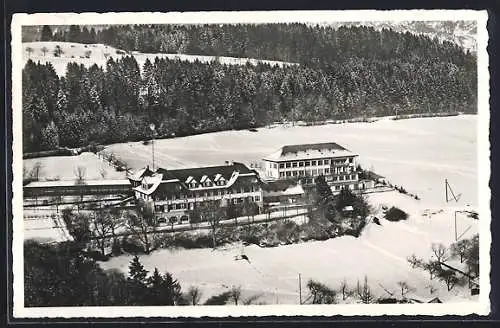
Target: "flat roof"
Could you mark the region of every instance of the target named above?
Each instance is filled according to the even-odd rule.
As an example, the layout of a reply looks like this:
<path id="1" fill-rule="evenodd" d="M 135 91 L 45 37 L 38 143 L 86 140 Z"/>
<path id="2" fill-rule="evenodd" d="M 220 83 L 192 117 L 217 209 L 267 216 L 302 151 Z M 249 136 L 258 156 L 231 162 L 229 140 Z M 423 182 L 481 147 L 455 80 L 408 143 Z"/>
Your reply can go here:
<path id="1" fill-rule="evenodd" d="M 328 142 L 326 143 L 305 144 L 293 145 L 285 145 L 273 153 L 263 158 L 264 160 L 273 161 L 305 160 L 341 157 L 348 156 L 358 156 L 339 144 L 332 142 Z"/>
<path id="2" fill-rule="evenodd" d="M 22 188 L 39 188 L 62 187 L 71 187 L 76 185 L 76 180 L 60 180 L 56 181 L 35 181 L 31 182 Z M 85 185 L 92 186 L 103 186 L 118 185 L 122 186 L 126 185 L 130 185 L 129 180 L 121 180 L 85 180 Z"/>

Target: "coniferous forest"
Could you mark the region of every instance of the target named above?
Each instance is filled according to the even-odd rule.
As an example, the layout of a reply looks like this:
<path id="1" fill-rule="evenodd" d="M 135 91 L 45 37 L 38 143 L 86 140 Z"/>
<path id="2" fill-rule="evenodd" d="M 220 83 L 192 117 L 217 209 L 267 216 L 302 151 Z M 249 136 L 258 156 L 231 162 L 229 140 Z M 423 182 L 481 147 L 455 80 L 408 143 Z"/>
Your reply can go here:
<path id="1" fill-rule="evenodd" d="M 290 120 L 316 121 L 426 112 L 456 112 L 477 113 L 477 79 L 476 56 L 454 44 L 407 33 L 397 33 L 387 29 L 379 31 L 366 27 L 330 27 L 299 24 L 263 24 L 259 25 L 129 25 L 105 27 L 97 31 L 93 28 L 74 26 L 53 33 L 48 26 L 42 29 L 42 41 L 101 43 L 129 51 L 241 57 L 291 62 L 298 64 L 280 67 L 266 64 L 252 65 L 222 65 L 216 60 L 210 63 L 192 62 L 156 58 L 140 67 L 131 53 L 119 59 L 109 58 L 105 67 L 92 66 L 88 68 L 74 63 L 68 64 L 65 77 L 58 77 L 50 63 L 28 61 L 23 70 L 23 144 L 25 152 L 54 149 L 58 147 L 78 147 L 94 143 L 109 143 L 141 140 L 151 137 L 149 123 L 155 123 L 159 137 L 177 136 L 231 129 L 241 129 L 262 126 L 275 121 Z"/>

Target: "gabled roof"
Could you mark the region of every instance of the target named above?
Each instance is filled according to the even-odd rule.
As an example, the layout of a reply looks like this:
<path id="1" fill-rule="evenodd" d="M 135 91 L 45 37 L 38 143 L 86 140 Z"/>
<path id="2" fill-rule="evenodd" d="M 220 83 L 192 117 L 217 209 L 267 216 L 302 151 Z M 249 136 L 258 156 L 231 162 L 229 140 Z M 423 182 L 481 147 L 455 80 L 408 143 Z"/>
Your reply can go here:
<path id="1" fill-rule="evenodd" d="M 200 183 L 204 183 L 208 181 L 211 181 L 210 177 L 206 176 L 208 175 L 203 175 L 200 180 Z"/>
<path id="2" fill-rule="evenodd" d="M 150 167 L 148 165 L 147 167 L 140 169 L 132 174 L 130 174 L 127 176 L 130 180 L 137 181 L 141 181 L 144 176 L 149 176 L 153 174 L 154 172 L 148 168 Z"/>
<path id="3" fill-rule="evenodd" d="M 182 169 L 168 170 L 159 168 L 157 172 L 163 174 L 163 180 L 168 180 L 177 179 L 181 181 L 186 181 L 188 177 L 192 177 L 196 180 L 201 182 L 202 177 L 206 176 L 211 179 L 215 178 L 218 174 L 226 180 L 230 179 L 235 170 L 241 174 L 252 174 L 256 172 L 250 169 L 242 163 L 234 162 L 232 164 L 228 165 L 213 166 L 207 167 L 202 167 Z"/>

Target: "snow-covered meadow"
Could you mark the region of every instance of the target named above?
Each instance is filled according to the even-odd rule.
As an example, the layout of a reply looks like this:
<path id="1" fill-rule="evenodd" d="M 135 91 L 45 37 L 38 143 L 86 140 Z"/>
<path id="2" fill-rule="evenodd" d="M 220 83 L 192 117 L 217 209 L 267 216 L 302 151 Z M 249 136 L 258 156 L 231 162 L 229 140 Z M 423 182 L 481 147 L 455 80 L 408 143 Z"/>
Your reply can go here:
<path id="1" fill-rule="evenodd" d="M 133 51 L 128 54 L 123 50 L 102 44 L 85 44 L 68 42 L 42 41 L 38 42 L 23 42 L 23 61 L 26 62 L 30 59 L 36 62 L 44 63 L 49 62 L 53 65 L 57 75 L 65 76 L 67 64 L 73 62 L 89 67 L 95 64 L 106 69 L 106 63 L 109 58 L 118 59 L 124 56 L 134 56 L 141 70 L 147 58 L 153 63 L 156 57 L 167 58 L 171 60 L 177 60 L 193 62 L 198 61 L 202 63 L 208 63 L 217 60 L 222 64 L 233 65 L 245 65 L 249 63 L 256 66 L 259 62 L 277 66 L 290 65 L 297 65 L 294 63 L 288 63 L 279 61 L 261 60 L 251 58 L 221 57 L 179 54 L 151 53 L 144 53 Z M 54 56 L 54 50 L 57 45 L 61 48 L 62 52 L 58 57 Z M 29 48 L 33 51 L 25 50 Z M 88 50 L 89 56 L 86 56 Z"/>
<path id="2" fill-rule="evenodd" d="M 155 159 L 157 164 L 167 168 L 223 164 L 224 160 L 235 160 L 250 163 L 286 144 L 334 141 L 359 154 L 361 164 L 387 177 L 391 182 L 419 195 L 422 199 L 416 200 L 395 191 L 367 195 L 375 210 L 383 204 L 390 206 L 395 205 L 405 210 L 411 216 L 405 222 L 389 222 L 382 219 L 382 227 L 370 222 L 359 238 L 347 236 L 333 239 L 269 248 L 254 246 L 231 245 L 224 249 L 160 250 L 140 257 L 147 269 L 152 270 L 157 267 L 161 270 L 171 272 L 187 288 L 191 285 L 200 286 L 205 298 L 234 286 L 242 286 L 244 295 L 261 295 L 260 300 L 267 303 L 298 303 L 298 274 L 302 274 L 303 290 L 308 279 L 317 279 L 336 289 L 345 278 L 351 287 L 366 276 L 376 296 L 388 296 L 386 290 L 396 292 L 398 281 L 405 281 L 416 290 L 409 296 L 424 301 L 437 297 L 448 302 L 473 300 L 467 288 L 455 288 L 448 292 L 444 283 L 429 279 L 428 273 L 418 269 L 412 269 L 405 258 L 413 254 L 425 258 L 431 257 L 431 243 L 438 242 L 448 246 L 455 241 L 454 214 L 455 209 L 475 209 L 477 205 L 477 167 L 476 116 L 458 116 L 456 117 L 412 119 L 399 121 L 383 120 L 372 123 L 358 123 L 303 127 L 290 127 L 261 128 L 258 132 L 244 131 L 228 131 L 196 136 L 155 141 Z M 139 142 L 107 146 L 106 151 L 111 151 L 135 168 L 150 164 L 151 148 Z M 468 239 L 478 232 L 478 221 L 459 214 L 457 221 L 458 234 Z M 119 256 L 101 265 L 105 268 L 117 268 L 127 273 L 130 256 Z M 444 204 L 444 178 L 449 180 L 454 192 L 461 195 L 458 203 Z M 250 262 L 233 260 L 243 253 L 249 257 Z"/>
<path id="3" fill-rule="evenodd" d="M 434 241 L 448 245 L 454 242 L 453 217 L 453 209 L 431 209 L 432 216 L 422 216 L 424 209 L 417 201 L 396 192 L 381 194 L 373 194 L 368 197 L 374 204 L 389 203 L 396 203 L 410 212 L 410 218 L 403 222 L 391 222 L 381 219 L 382 226 L 369 223 L 359 238 L 345 236 L 324 241 L 315 241 L 269 248 L 261 248 L 255 245 L 247 246 L 236 244 L 214 250 L 210 249 L 170 250 L 164 249 L 139 257 L 146 269 L 152 271 L 156 266 L 159 270 L 171 272 L 186 290 L 191 285 L 199 287 L 203 293 L 202 301 L 213 295 L 227 290 L 234 286 L 241 286 L 243 296 L 260 295 L 259 301 L 269 304 L 297 304 L 299 299 L 298 275 L 301 274 L 303 295 L 307 295 L 306 283 L 310 279 L 315 279 L 337 289 L 345 278 L 350 288 L 355 287 L 358 280 L 362 282 L 366 274 L 373 293 L 378 297 L 388 297 L 386 290 L 393 292 L 397 295 L 399 281 L 406 281 L 415 291 L 407 296 L 424 301 L 428 301 L 435 297 L 448 302 L 473 300 L 467 288 L 457 287 L 448 292 L 444 283 L 436 280 L 430 280 L 428 273 L 420 269 L 412 269 L 406 258 L 414 253 L 426 259 L 432 255 L 431 245 Z M 127 274 L 131 255 L 123 255 L 101 264 L 104 269 L 116 268 Z M 462 238 L 469 238 L 478 232 L 478 221 L 462 216 L 458 219 L 461 232 L 466 231 Z M 243 254 L 247 255 L 250 261 L 234 260 Z M 431 294 L 431 285 L 436 291 Z"/>
<path id="4" fill-rule="evenodd" d="M 246 131 L 226 131 L 179 138 L 155 140 L 155 165 L 168 169 L 198 166 L 223 165 L 225 161 L 239 161 L 247 164 L 255 162 L 284 145 L 321 142 L 336 142 L 358 154 L 360 163 L 365 167 L 385 176 L 394 184 L 399 185 L 429 202 L 440 205 L 445 202 L 444 179 L 448 180 L 455 194 L 461 194 L 459 203 L 477 205 L 477 174 L 478 170 L 477 151 L 477 117 L 473 115 L 463 115 L 450 117 L 409 119 L 396 121 L 387 119 L 371 123 L 351 123 L 304 127 L 300 126 L 290 127 L 261 128 L 256 132 Z M 141 141 L 111 145 L 106 147 L 106 152 L 111 152 L 126 162 L 129 167 L 136 169 L 152 164 L 152 145 L 143 145 Z"/>

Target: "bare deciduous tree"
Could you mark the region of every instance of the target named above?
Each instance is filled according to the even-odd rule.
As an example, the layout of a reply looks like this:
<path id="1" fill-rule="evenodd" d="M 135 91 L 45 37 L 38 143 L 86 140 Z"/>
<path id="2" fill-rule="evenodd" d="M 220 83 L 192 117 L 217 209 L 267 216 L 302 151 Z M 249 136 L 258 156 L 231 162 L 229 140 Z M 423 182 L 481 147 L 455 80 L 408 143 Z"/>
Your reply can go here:
<path id="1" fill-rule="evenodd" d="M 105 253 L 106 246 L 110 243 L 108 243 L 109 237 L 111 237 L 113 230 L 114 223 L 109 211 L 95 211 L 92 224 L 93 226 L 93 233 L 96 238 L 95 241 L 104 257 Z"/>
<path id="2" fill-rule="evenodd" d="M 412 256 L 407 257 L 407 260 L 413 269 L 414 268 L 421 267 L 423 264 L 423 260 L 420 258 L 416 257 L 416 255 L 414 254 L 410 255 Z"/>
<path id="3" fill-rule="evenodd" d="M 39 181 L 43 166 L 41 162 L 39 161 L 37 161 L 34 165 L 30 172 L 30 177 L 35 181 Z"/>
<path id="4" fill-rule="evenodd" d="M 207 221 L 210 226 L 211 230 L 212 240 L 214 250 L 216 247 L 216 242 L 217 232 L 219 228 L 220 224 L 220 220 L 224 217 L 224 208 L 222 208 L 218 202 L 212 201 L 207 201 L 202 204 L 199 208 L 200 217 L 202 221 Z"/>
<path id="5" fill-rule="evenodd" d="M 187 292 L 187 297 L 191 305 L 198 305 L 200 301 L 202 293 L 199 288 L 194 286 L 190 286 Z"/>
<path id="6" fill-rule="evenodd" d="M 44 56 L 46 55 L 46 53 L 50 50 L 48 48 L 44 46 L 44 47 L 41 48 L 41 50 Z"/>
<path id="7" fill-rule="evenodd" d="M 103 167 L 102 167 L 99 172 L 100 175 L 102 179 L 106 179 L 107 175 L 107 172 L 105 168 Z"/>
<path id="8" fill-rule="evenodd" d="M 313 280 L 309 280 L 307 284 L 309 291 L 309 295 L 305 302 L 309 302 L 309 301 L 313 304 L 333 304 L 337 303 L 337 291 L 329 287 L 322 283 Z"/>
<path id="9" fill-rule="evenodd" d="M 142 215 L 140 216 L 130 212 L 127 212 L 126 224 L 127 228 L 131 234 L 135 236 L 141 243 L 143 247 L 145 253 L 148 254 L 152 251 L 152 238 L 151 234 L 155 232 L 154 226 L 150 226 Z"/>
<path id="10" fill-rule="evenodd" d="M 76 178 L 75 183 L 78 187 L 80 198 L 80 202 L 82 202 L 84 197 L 84 192 L 85 190 L 84 185 L 86 185 L 86 168 L 82 166 L 78 166 L 74 169 L 74 173 Z M 78 210 L 80 210 L 80 204 L 78 204 Z"/>
<path id="11" fill-rule="evenodd" d="M 460 259 L 460 263 L 463 263 L 466 257 L 468 251 L 471 246 L 471 240 L 467 239 L 462 239 L 457 242 L 452 244 L 450 249 L 453 256 L 458 256 Z"/>
<path id="12" fill-rule="evenodd" d="M 233 301 L 235 305 L 238 305 L 238 303 L 241 297 L 241 286 L 233 286 L 231 290 L 230 289 L 231 296 L 230 296 Z"/>
<path id="13" fill-rule="evenodd" d="M 433 243 L 431 248 L 437 261 L 440 262 L 446 261 L 446 257 L 447 249 L 442 243 Z"/>
<path id="14" fill-rule="evenodd" d="M 430 260 L 422 265 L 423 269 L 429 272 L 430 276 L 430 280 L 432 280 L 434 278 L 435 274 L 439 272 L 440 268 L 440 266 L 439 262 L 431 260 Z"/>
<path id="15" fill-rule="evenodd" d="M 28 54 L 29 58 L 31 55 L 34 51 L 35 50 L 31 47 L 26 47 L 26 49 L 25 49 Z"/>
<path id="16" fill-rule="evenodd" d="M 404 281 L 398 281 L 397 283 L 400 289 L 401 293 L 401 297 L 404 299 L 405 299 L 407 294 L 414 291 L 414 288 L 408 285 L 408 283 Z"/>
<path id="17" fill-rule="evenodd" d="M 91 50 L 86 50 L 84 53 L 85 58 L 90 58 L 90 56 L 92 52 Z"/>

